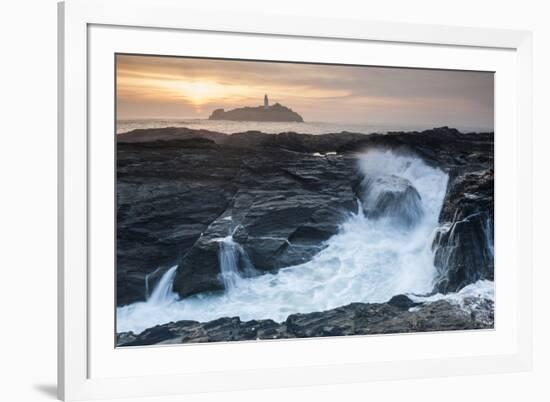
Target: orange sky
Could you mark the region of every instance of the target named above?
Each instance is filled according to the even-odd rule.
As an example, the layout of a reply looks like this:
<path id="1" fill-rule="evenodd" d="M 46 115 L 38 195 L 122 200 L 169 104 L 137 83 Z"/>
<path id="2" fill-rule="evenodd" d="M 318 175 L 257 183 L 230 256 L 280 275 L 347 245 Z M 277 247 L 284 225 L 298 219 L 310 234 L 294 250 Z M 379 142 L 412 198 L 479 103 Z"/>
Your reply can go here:
<path id="1" fill-rule="evenodd" d="M 164 118 L 207 118 L 214 109 L 261 105 L 264 93 L 268 93 L 271 103 L 279 102 L 301 114 L 305 121 L 317 121 L 355 123 L 389 123 L 402 126 L 417 125 L 493 128 L 493 74 L 485 72 L 387 68 L 224 60 L 149 56 L 117 55 L 117 119 Z"/>

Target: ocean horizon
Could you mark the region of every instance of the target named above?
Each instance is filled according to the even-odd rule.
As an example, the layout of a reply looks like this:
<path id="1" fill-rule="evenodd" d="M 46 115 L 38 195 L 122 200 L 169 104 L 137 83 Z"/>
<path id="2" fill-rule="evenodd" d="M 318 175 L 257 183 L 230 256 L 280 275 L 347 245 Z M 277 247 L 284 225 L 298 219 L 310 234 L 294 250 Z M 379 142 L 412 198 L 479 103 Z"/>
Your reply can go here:
<path id="1" fill-rule="evenodd" d="M 342 132 L 344 131 L 367 134 L 376 133 L 382 134 L 394 131 L 419 131 L 426 130 L 441 126 L 441 124 L 427 124 L 421 125 L 413 124 L 405 126 L 388 123 L 348 123 L 326 122 L 265 122 L 193 119 L 121 119 L 116 121 L 116 134 L 123 134 L 138 129 L 154 129 L 170 127 L 184 127 L 192 129 L 200 129 L 228 134 L 250 131 L 259 131 L 271 134 L 277 134 L 283 132 L 293 132 L 317 135 Z M 477 127 L 453 127 L 462 132 L 492 132 L 493 128 Z"/>

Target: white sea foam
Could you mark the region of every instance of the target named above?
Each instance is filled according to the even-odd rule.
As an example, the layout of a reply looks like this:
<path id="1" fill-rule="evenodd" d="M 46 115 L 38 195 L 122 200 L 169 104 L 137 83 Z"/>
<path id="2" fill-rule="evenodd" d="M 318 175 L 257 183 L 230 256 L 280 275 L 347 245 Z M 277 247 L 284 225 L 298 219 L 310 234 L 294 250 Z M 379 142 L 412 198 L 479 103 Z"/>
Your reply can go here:
<path id="1" fill-rule="evenodd" d="M 177 299 L 175 294 L 172 289 L 173 283 L 177 268 L 177 265 L 167 270 L 167 272 L 163 275 L 152 293 L 147 299 L 148 304 L 155 305 L 168 305 Z"/>
<path id="2" fill-rule="evenodd" d="M 422 294 L 432 291 L 436 270 L 433 263 L 434 253 L 431 246 L 438 227 L 438 217 L 446 190 L 448 175 L 439 169 L 428 166 L 416 157 L 396 154 L 390 151 L 374 150 L 358 157 L 359 168 L 366 177 L 376 177 L 382 175 L 393 175 L 408 180 L 420 194 L 423 213 L 415 225 L 397 225 L 382 218 L 370 219 L 365 216 L 361 207 L 342 224 L 338 233 L 327 241 L 323 250 L 307 263 L 282 269 L 275 274 L 268 274 L 246 278 L 242 277 L 234 278 L 237 254 L 241 252 L 232 238 L 222 239 L 220 261 L 225 264 L 227 287 L 225 292 L 217 294 L 200 294 L 179 301 L 173 293 L 160 299 L 164 302 L 159 303 L 151 297 L 145 302 L 134 303 L 117 309 L 117 332 L 131 331 L 138 332 L 158 324 L 181 320 L 209 321 L 218 318 L 239 316 L 241 320 L 262 319 L 272 319 L 281 323 L 291 314 L 326 310 L 354 302 L 383 302 L 398 294 L 407 293 Z M 172 274 L 169 270 L 161 280 L 162 284 Z"/>
<path id="3" fill-rule="evenodd" d="M 494 302 L 495 298 L 495 291 L 494 282 L 489 280 L 479 280 L 474 283 L 469 284 L 457 292 L 443 294 L 439 293 L 429 296 L 408 295 L 410 299 L 416 302 L 431 303 L 438 301 L 443 300 L 458 306 L 465 311 L 472 312 L 483 306 L 484 301 L 490 301 Z M 414 311 L 420 307 L 414 307 L 409 310 Z"/>

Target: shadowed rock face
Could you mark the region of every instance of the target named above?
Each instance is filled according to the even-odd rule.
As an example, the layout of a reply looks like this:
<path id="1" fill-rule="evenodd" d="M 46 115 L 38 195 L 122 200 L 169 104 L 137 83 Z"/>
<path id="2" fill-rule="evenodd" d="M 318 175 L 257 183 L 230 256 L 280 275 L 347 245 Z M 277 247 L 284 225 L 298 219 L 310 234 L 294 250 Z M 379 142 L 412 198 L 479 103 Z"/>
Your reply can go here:
<path id="1" fill-rule="evenodd" d="M 204 342 L 261 340 L 293 338 L 399 333 L 494 328 L 493 301 L 464 299 L 464 308 L 446 301 L 422 304 L 414 303 L 405 296 L 401 295 L 388 303 L 374 304 L 355 303 L 327 311 L 304 314 L 291 314 L 284 323 L 277 323 L 271 320 L 255 320 L 243 322 L 237 317 L 227 317 L 204 323 L 192 321 L 182 321 L 161 325 L 145 330 L 141 334 L 125 333 L 117 334 L 117 346 L 133 346 L 157 344 L 170 344 Z"/>
<path id="2" fill-rule="evenodd" d="M 195 243 L 202 233 L 225 209 L 237 189 L 234 181 L 240 166 L 239 155 L 225 153 L 210 143 L 203 144 L 175 142 L 169 143 L 118 144 L 117 157 L 117 304 L 122 305 L 145 299 L 145 276 L 160 267 L 161 271 L 177 263 Z M 153 288 L 158 278 L 152 278 L 148 287 Z M 223 160 L 223 167 L 219 166 L 218 160 Z M 210 157 L 204 158 L 205 152 Z"/>
<path id="3" fill-rule="evenodd" d="M 439 220 L 444 224 L 444 229 L 439 233 L 434 242 L 436 253 L 434 262 L 439 272 L 439 276 L 433 291 L 444 293 L 456 291 L 467 285 L 480 279 L 494 279 L 493 229 L 494 225 L 494 176 L 492 168 L 458 173 L 451 179 Z"/>
<path id="4" fill-rule="evenodd" d="M 338 226 L 356 206 L 354 187 L 359 180 L 354 159 L 351 155 L 320 157 L 279 148 L 219 145 L 207 140 L 186 140 L 146 143 L 127 142 L 118 144 L 118 240 L 117 249 L 118 305 L 144 299 L 145 274 L 161 267 L 180 264 L 174 285 L 180 296 L 223 289 L 218 260 L 219 239 L 231 235 L 244 247 L 255 268 L 261 272 L 271 271 L 308 261 L 323 247 L 322 242 L 337 232 Z M 150 288 L 155 285 L 155 278 L 151 278 Z"/>
<path id="5" fill-rule="evenodd" d="M 180 261 L 180 267 L 174 283 L 175 290 L 183 297 L 205 291 L 223 290 L 219 275 L 220 269 L 218 261 L 219 239 L 233 234 L 236 241 L 244 248 L 256 270 L 260 272 L 273 271 L 286 266 L 298 264 L 310 260 L 323 246 L 322 242 L 337 232 L 338 226 L 356 206 L 356 196 L 353 189 L 357 177 L 354 160 L 349 157 L 317 157 L 309 155 L 299 155 L 285 150 L 269 149 L 258 149 L 253 152 L 243 152 L 239 149 L 228 151 L 238 153 L 241 165 L 232 179 L 235 191 L 226 200 L 223 211 L 203 230 L 201 235 Z M 225 164 L 220 158 L 220 167 Z"/>
<path id="6" fill-rule="evenodd" d="M 370 218 L 384 217 L 390 221 L 408 226 L 412 226 L 421 219 L 424 213 L 421 202 L 421 198 L 418 192 L 410 182 L 403 178 L 391 175 L 380 176 L 373 179 L 364 181 L 364 195 L 361 199 L 366 213 Z"/>
<path id="7" fill-rule="evenodd" d="M 493 263 L 491 254 L 493 209 L 492 170 L 493 134 L 461 134 L 454 130 L 445 128 L 419 133 L 393 133 L 388 135 L 344 133 L 321 135 L 286 133 L 275 135 L 252 132 L 229 135 L 202 130 L 169 129 L 139 130 L 118 136 L 117 159 L 117 306 L 145 299 L 145 278 L 149 273 L 149 289 L 153 288 L 163 272 L 172 265 L 179 265 L 173 288 L 182 296 L 223 289 L 218 259 L 219 239 L 232 234 L 260 273 L 307 261 L 323 248 L 323 242 L 336 232 L 350 212 L 356 212 L 356 199 L 363 195 L 354 153 L 374 146 L 417 153 L 428 163 L 446 170 L 451 176 L 440 219 L 441 223 L 455 226 L 454 230 L 443 233 L 436 239 L 436 264 L 441 272 L 435 291 L 446 292 L 459 289 L 476 278 L 492 278 Z M 413 205 L 418 193 L 404 182 L 400 182 L 367 206 L 371 214 L 389 208 L 413 221 L 416 213 L 400 209 L 404 204 Z M 454 245 L 460 238 L 460 247 Z"/>

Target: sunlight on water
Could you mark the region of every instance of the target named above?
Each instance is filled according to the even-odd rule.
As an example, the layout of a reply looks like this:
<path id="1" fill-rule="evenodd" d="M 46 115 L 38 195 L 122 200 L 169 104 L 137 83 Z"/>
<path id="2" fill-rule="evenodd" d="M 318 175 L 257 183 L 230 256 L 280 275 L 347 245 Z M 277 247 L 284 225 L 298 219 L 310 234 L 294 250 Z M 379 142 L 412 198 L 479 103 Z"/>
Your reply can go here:
<path id="1" fill-rule="evenodd" d="M 150 119 L 148 120 L 121 120 L 117 121 L 117 134 L 128 132 L 137 129 L 143 129 L 173 127 L 185 127 L 191 129 L 201 129 L 229 134 L 248 131 L 259 131 L 270 134 L 274 134 L 291 131 L 306 134 L 317 134 L 338 133 L 344 131 L 367 134 L 374 133 L 385 133 L 389 131 L 397 131 L 424 130 L 434 128 L 426 125 L 413 126 L 407 125 L 406 127 L 380 123 L 360 124 L 317 122 L 263 122 L 241 121 L 214 120 L 202 119 L 180 119 L 156 120 Z M 484 131 L 483 129 L 465 130 L 468 131 Z"/>

